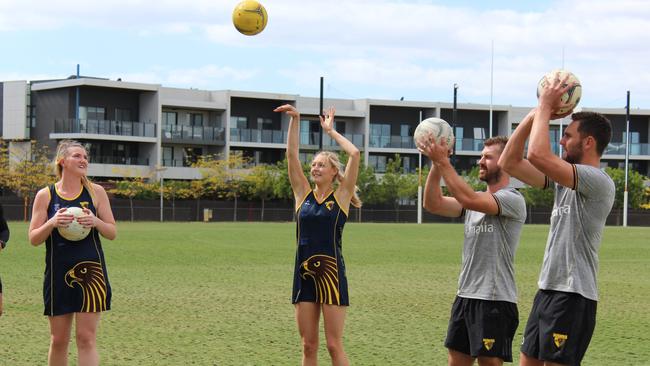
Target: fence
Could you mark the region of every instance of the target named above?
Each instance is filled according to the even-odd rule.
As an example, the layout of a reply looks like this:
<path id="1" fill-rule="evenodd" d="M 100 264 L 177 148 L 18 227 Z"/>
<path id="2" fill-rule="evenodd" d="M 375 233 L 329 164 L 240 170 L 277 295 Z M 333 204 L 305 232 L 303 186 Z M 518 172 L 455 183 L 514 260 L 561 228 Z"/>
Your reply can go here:
<path id="1" fill-rule="evenodd" d="M 204 210 L 211 210 L 212 214 L 208 221 L 239 221 L 246 222 L 269 221 L 294 221 L 293 202 L 283 201 L 274 201 L 266 202 L 263 211 L 261 201 L 238 201 L 236 211 L 234 201 L 200 200 L 184 200 L 180 201 L 163 201 L 163 221 L 204 221 Z M 417 207 L 412 205 L 395 207 L 391 206 L 367 205 L 360 209 L 350 207 L 348 222 L 386 222 L 413 223 L 417 222 Z M 135 200 L 131 203 L 128 199 L 111 199 L 112 210 L 117 221 L 160 221 L 160 200 Z M 3 207 L 4 215 L 7 220 L 22 220 L 24 213 L 22 200 L 14 197 L 0 197 L 0 203 Z M 551 210 L 547 208 L 536 208 L 528 206 L 527 224 L 548 224 L 550 220 Z M 650 226 L 650 210 L 628 210 L 628 226 Z M 430 214 L 423 209 L 422 220 L 425 223 L 441 222 L 454 223 L 462 222 L 461 218 L 447 218 Z M 623 213 L 621 209 L 613 209 L 607 219 L 607 225 L 621 226 L 623 221 Z"/>

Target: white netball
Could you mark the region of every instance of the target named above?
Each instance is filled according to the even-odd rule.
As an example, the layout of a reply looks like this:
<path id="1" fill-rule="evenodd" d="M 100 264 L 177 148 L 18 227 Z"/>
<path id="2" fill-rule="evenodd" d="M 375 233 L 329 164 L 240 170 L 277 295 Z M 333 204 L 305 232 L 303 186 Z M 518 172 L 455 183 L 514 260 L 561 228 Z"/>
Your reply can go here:
<path id="1" fill-rule="evenodd" d="M 540 79 L 537 89 L 537 97 L 539 97 L 542 88 L 546 86 L 548 80 L 552 80 L 557 76 L 562 79 L 568 74 L 568 78 L 566 82 L 565 87 L 570 84 L 574 84 L 570 89 L 561 96 L 561 101 L 567 105 L 555 112 L 558 114 L 564 114 L 574 109 L 578 104 L 581 98 L 581 94 L 582 88 L 579 79 L 574 74 L 567 70 L 557 69 L 559 70 L 554 70 L 548 73 Z"/>
<path id="2" fill-rule="evenodd" d="M 448 147 L 452 149 L 454 145 L 454 135 L 451 127 L 445 120 L 438 118 L 432 117 L 424 120 L 417 126 L 414 135 L 414 139 L 416 146 L 423 144 L 432 136 L 436 144 L 440 144 L 443 139 L 446 141 Z"/>
<path id="3" fill-rule="evenodd" d="M 87 237 L 91 229 L 82 226 L 77 220 L 78 217 L 86 215 L 80 207 L 68 207 L 65 212 L 73 214 L 74 218 L 72 222 L 66 227 L 58 227 L 58 230 L 61 236 L 68 240 L 73 241 L 79 241 Z"/>

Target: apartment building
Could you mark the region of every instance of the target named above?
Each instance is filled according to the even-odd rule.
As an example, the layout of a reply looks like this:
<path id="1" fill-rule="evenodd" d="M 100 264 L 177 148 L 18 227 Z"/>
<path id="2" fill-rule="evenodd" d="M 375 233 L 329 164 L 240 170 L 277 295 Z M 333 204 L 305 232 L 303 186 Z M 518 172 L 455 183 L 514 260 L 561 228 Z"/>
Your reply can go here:
<path id="1" fill-rule="evenodd" d="M 54 148 L 59 139 L 74 139 L 84 142 L 90 150 L 91 163 L 88 174 L 98 181 L 126 177 L 148 177 L 152 179 L 197 179 L 201 173 L 190 166 L 199 156 L 209 154 L 224 156 L 239 154 L 249 158 L 253 164 L 274 163 L 283 160 L 289 119 L 285 116 L 272 111 L 276 106 L 287 103 L 295 105 L 301 110 L 300 139 L 302 161 L 308 161 L 319 148 L 337 150 L 338 146 L 326 135 L 321 138 L 318 116 L 320 106 L 319 99 L 297 95 L 225 90 L 204 90 L 171 88 L 156 84 L 148 84 L 81 76 L 61 80 L 0 82 L 0 134 L 14 152 L 27 150 L 31 139 Z M 360 148 L 366 163 L 380 173 L 385 171 L 387 162 L 397 153 L 402 157 L 402 166 L 407 171 L 415 171 L 419 164 L 419 156 L 412 139 L 413 132 L 420 120 L 429 117 L 439 117 L 453 124 L 454 109 L 452 103 L 365 99 L 326 99 L 323 104 L 336 107 L 336 129 Z M 455 167 L 464 171 L 475 165 L 483 146 L 483 140 L 491 135 L 509 135 L 530 108 L 499 105 L 459 104 L 456 109 L 455 133 L 456 137 Z M 650 110 L 631 110 L 630 121 L 630 163 L 632 168 L 645 175 L 650 174 Z M 605 114 L 613 123 L 613 138 L 602 160 L 603 166 L 623 167 L 625 158 L 626 118 L 624 109 L 585 108 Z M 560 152 L 559 140 L 567 119 L 551 122 L 551 141 L 556 152 Z"/>

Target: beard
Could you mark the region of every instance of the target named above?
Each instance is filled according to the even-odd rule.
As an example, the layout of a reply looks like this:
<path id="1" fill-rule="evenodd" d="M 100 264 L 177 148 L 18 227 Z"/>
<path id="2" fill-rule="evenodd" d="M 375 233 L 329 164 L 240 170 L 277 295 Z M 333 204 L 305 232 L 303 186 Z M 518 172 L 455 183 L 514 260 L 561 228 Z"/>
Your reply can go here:
<path id="1" fill-rule="evenodd" d="M 484 169 L 485 173 L 482 177 L 480 171 L 479 172 L 479 179 L 489 184 L 495 183 L 496 182 L 500 180 L 502 174 L 501 169 L 498 169 L 498 168 L 493 171 L 488 170 L 486 167 Z"/>
<path id="2" fill-rule="evenodd" d="M 579 150 L 571 150 L 565 149 L 564 155 L 563 159 L 566 161 L 571 164 L 578 164 L 581 162 L 583 155 L 583 151 Z"/>

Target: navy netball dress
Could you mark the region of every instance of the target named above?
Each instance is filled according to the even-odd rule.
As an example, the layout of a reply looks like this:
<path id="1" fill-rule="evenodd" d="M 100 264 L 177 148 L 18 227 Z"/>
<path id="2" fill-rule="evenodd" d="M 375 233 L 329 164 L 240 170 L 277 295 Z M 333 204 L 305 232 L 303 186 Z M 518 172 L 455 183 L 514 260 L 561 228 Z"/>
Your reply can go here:
<path id="1" fill-rule="evenodd" d="M 345 266 L 342 254 L 342 231 L 348 215 L 341 209 L 335 197 L 334 193 L 330 193 L 323 201 L 319 202 L 311 190 L 299 207 L 297 213 L 297 246 L 292 300 L 294 304 L 300 302 L 314 302 L 324 304 L 349 306 L 347 282 L 345 271 Z"/>
<path id="2" fill-rule="evenodd" d="M 98 231 L 93 227 L 88 236 L 79 241 L 71 241 L 63 238 L 55 227 L 46 241 L 46 265 L 44 283 L 44 295 L 45 315 L 53 316 L 77 312 L 100 312 L 110 309 L 111 293 Z M 48 206 L 48 218 L 52 217 L 62 207 L 77 207 L 88 208 L 96 215 L 96 209 L 93 204 L 92 198 L 85 186 L 78 196 L 71 199 L 64 198 L 59 195 L 55 186 L 48 186 L 50 197 L 50 202 Z"/>

